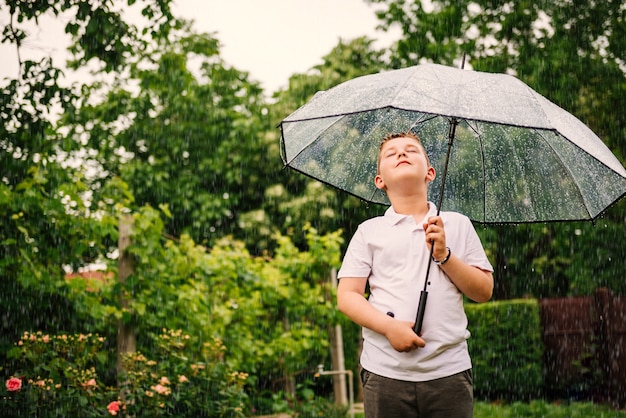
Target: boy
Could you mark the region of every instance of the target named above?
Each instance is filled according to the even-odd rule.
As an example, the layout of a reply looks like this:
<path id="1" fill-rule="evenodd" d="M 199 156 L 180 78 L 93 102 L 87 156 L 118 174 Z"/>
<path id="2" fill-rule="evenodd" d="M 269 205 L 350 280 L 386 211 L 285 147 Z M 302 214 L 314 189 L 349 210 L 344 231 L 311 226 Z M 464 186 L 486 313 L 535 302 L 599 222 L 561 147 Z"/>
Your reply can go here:
<path id="1" fill-rule="evenodd" d="M 376 187 L 385 191 L 392 205 L 384 215 L 367 220 L 359 226 L 348 247 L 338 274 L 339 282 L 337 295 L 338 309 L 363 328 L 363 348 L 361 359 L 365 414 L 367 418 L 418 417 L 471 417 L 473 413 L 473 394 L 470 358 L 466 341 L 469 336 L 462 294 L 479 303 L 491 299 L 493 288 L 492 268 L 469 218 L 455 212 L 442 212 L 436 217 L 437 207 L 427 200 L 427 184 L 435 178 L 435 172 L 418 137 L 411 133 L 389 135 L 382 140 L 378 160 L 378 172 L 374 180 Z M 434 245 L 422 335 L 418 336 L 413 331 L 420 291 L 423 287 L 431 244 Z M 368 279 L 370 287 L 369 299 L 363 298 Z"/>

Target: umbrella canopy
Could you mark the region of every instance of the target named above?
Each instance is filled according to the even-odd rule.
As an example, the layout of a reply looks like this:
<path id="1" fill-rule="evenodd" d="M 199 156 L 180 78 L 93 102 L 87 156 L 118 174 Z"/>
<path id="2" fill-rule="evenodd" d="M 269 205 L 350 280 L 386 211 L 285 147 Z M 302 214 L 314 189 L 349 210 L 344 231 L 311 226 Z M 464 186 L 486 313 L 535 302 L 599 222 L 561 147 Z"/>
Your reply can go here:
<path id="1" fill-rule="evenodd" d="M 446 167 L 445 185 L 437 181 L 430 183 L 429 198 L 440 201 L 445 210 L 459 211 L 479 223 L 515 223 L 595 219 L 607 208 L 626 194 L 626 170 L 599 138 L 578 119 L 542 96 L 513 76 L 473 71 L 433 64 L 425 64 L 361 77 L 342 83 L 327 91 L 317 93 L 312 99 L 281 122 L 281 157 L 286 165 L 309 176 L 370 202 L 389 205 L 388 198 L 373 184 L 380 141 L 387 133 L 412 131 L 419 135 L 433 165 L 440 175 Z M 456 125 L 454 135 L 450 135 L 450 124 Z M 452 140 L 454 145 L 446 159 Z"/>

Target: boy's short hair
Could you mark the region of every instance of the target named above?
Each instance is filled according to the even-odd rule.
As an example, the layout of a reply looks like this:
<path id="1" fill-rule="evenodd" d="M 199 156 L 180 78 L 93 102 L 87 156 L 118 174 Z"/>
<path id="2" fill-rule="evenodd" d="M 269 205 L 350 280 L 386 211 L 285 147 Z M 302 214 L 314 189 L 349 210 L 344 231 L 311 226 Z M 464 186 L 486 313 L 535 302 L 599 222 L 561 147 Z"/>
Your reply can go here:
<path id="1" fill-rule="evenodd" d="M 420 138 L 416 134 L 411 131 L 401 133 L 389 133 L 382 139 L 380 144 L 379 149 L 377 164 L 377 173 L 381 172 L 380 171 L 381 152 L 384 144 L 393 139 L 402 137 L 406 137 L 411 138 L 416 140 L 421 148 L 425 156 L 427 163 L 430 168 L 431 165 L 430 160 L 425 148 L 421 142 Z"/>

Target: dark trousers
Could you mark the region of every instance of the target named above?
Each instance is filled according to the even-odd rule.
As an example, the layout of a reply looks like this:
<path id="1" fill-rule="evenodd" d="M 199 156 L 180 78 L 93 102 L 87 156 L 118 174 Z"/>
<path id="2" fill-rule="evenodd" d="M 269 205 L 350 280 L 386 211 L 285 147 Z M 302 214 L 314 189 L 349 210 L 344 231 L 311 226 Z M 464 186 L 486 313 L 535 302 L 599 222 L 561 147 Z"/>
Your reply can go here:
<path id="1" fill-rule="evenodd" d="M 361 371 L 361 379 L 363 386 L 365 418 L 453 418 L 471 418 L 473 414 L 473 389 L 471 369 L 451 376 L 426 382 L 409 382 L 392 379 L 380 376 L 365 370 Z"/>

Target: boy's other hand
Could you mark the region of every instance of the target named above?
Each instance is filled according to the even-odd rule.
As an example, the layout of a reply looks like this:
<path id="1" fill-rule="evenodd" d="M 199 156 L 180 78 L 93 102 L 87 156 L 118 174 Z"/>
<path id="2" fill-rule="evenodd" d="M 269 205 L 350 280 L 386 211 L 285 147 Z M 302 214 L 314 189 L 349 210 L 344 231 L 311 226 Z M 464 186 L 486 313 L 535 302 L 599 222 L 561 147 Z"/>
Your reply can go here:
<path id="1" fill-rule="evenodd" d="M 390 324 L 385 335 L 385 336 L 396 351 L 403 352 L 408 352 L 425 346 L 425 341 L 414 332 L 413 329 L 414 324 L 412 322 L 396 320 L 390 320 Z"/>

